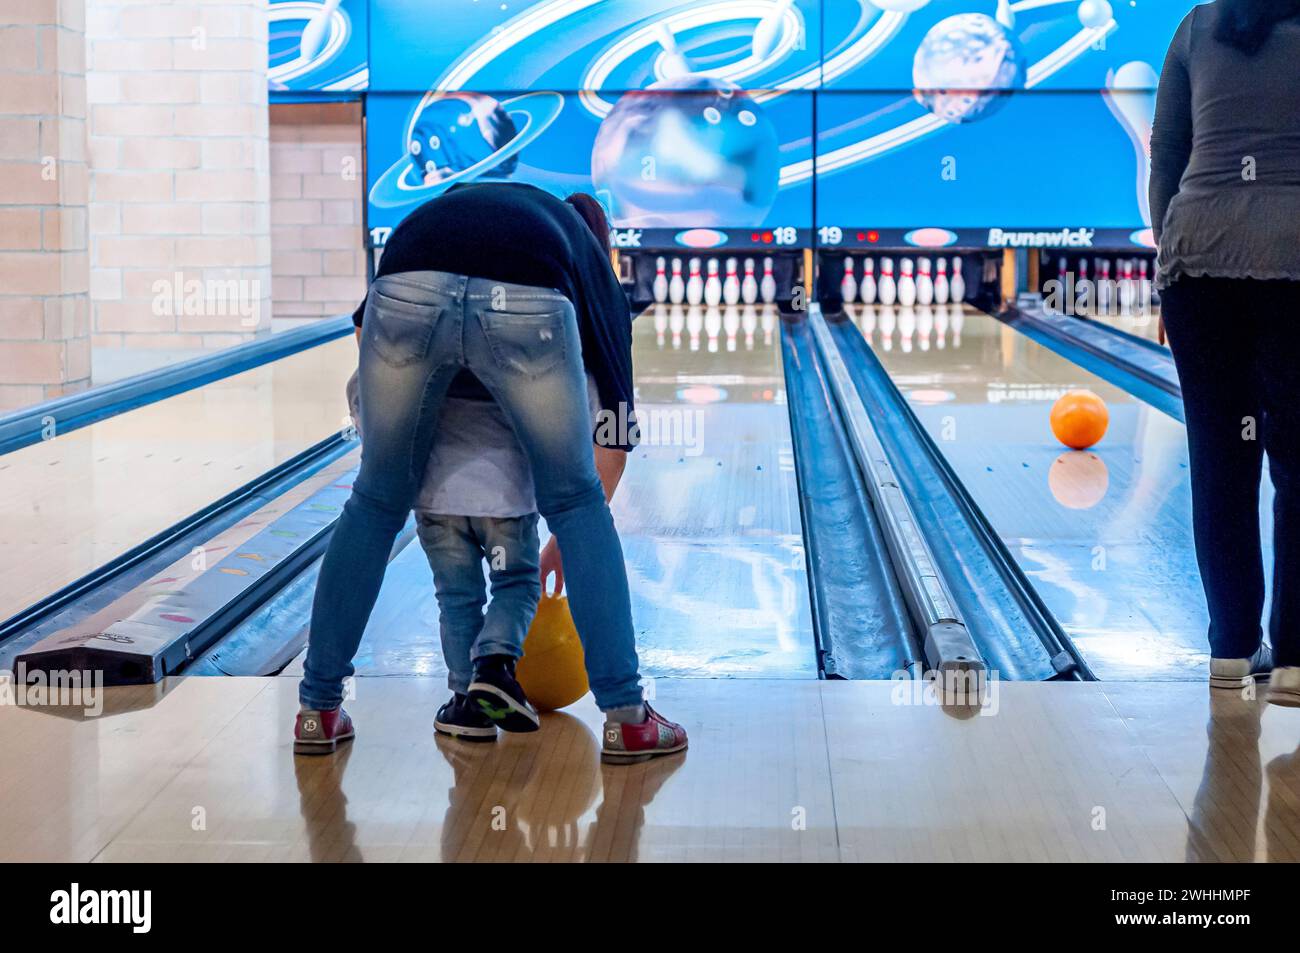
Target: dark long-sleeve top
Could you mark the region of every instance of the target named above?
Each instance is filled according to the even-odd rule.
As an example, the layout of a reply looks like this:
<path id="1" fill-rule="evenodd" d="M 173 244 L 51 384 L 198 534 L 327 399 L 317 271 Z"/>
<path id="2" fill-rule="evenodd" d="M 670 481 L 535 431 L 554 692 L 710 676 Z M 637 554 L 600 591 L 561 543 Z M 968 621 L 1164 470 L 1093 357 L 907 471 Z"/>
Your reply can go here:
<path id="1" fill-rule="evenodd" d="M 629 427 L 615 428 L 635 439 L 630 314 L 627 298 L 603 250 L 574 207 L 543 190 L 523 183 L 460 184 L 414 210 L 394 229 L 385 246 L 376 277 L 414 271 L 436 271 L 557 290 L 575 306 L 585 368 L 595 383 L 602 410 L 614 414 L 614 421 L 628 421 Z M 452 383 L 453 396 L 488 399 L 485 391 L 467 371 Z M 355 325 L 362 325 L 365 303 L 353 315 Z M 631 442 L 611 444 L 629 451 Z"/>
<path id="2" fill-rule="evenodd" d="M 1260 51 L 1251 56 L 1215 39 L 1221 2 L 1194 7 L 1181 24 L 1168 53 L 1160 83 L 1151 142 L 1150 206 L 1159 252 L 1159 286 L 1164 288 L 1181 276 L 1300 280 L 1300 21 L 1283 21 Z"/>

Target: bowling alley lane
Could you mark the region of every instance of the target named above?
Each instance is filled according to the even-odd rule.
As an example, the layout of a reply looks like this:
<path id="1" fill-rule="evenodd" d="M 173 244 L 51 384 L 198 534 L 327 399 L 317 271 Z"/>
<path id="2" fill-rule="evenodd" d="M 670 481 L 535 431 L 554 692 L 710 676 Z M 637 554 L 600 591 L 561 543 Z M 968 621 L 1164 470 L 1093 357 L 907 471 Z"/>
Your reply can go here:
<path id="1" fill-rule="evenodd" d="M 0 457 L 0 621 L 97 568 L 337 431 L 348 412 L 342 386 L 356 363 L 356 342 L 348 336 L 97 422 Z"/>
<path id="2" fill-rule="evenodd" d="M 1194 555 L 1185 429 L 1178 422 L 979 311 L 955 306 L 909 309 L 850 307 L 851 317 L 979 507 L 1100 679 L 1201 679 L 1208 656 L 1207 617 Z M 1049 408 L 1062 393 L 1077 387 L 1092 389 L 1106 400 L 1111 416 L 1108 435 L 1091 452 L 1068 451 L 1055 440 L 1049 427 Z"/>
<path id="3" fill-rule="evenodd" d="M 796 479 L 785 396 L 777 312 L 774 307 L 657 305 L 635 319 L 633 352 L 637 406 L 644 442 L 633 453 L 612 505 L 627 564 L 642 672 L 648 676 L 817 678 Z M 357 675 L 445 674 L 436 634 L 438 613 L 427 562 L 417 543 L 397 554 L 390 566 L 356 660 Z M 297 672 L 300 659 L 286 673 Z"/>

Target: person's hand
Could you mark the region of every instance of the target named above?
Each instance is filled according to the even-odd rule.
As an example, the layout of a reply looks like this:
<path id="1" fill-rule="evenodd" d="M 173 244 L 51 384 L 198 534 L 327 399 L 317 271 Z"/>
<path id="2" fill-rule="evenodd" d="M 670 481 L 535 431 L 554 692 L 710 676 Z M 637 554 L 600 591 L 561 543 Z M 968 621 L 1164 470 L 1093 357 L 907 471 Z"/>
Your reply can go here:
<path id="1" fill-rule="evenodd" d="M 562 593 L 564 586 L 564 574 L 560 550 L 556 539 L 553 535 L 544 546 L 540 555 L 540 575 L 543 595 L 548 595 L 547 578 L 553 573 L 555 577 L 555 586 L 552 594 L 557 596 Z"/>

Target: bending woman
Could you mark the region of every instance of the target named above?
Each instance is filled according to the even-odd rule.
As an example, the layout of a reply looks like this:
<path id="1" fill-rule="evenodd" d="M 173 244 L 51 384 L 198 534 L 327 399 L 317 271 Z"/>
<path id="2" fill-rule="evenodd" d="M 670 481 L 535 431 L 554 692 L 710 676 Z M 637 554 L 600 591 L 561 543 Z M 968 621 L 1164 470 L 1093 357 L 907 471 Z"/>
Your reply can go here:
<path id="1" fill-rule="evenodd" d="M 358 323 L 360 327 L 360 402 L 365 436 L 360 471 L 324 558 L 315 596 L 295 737 L 297 751 L 331 751 L 354 732 L 342 705 L 343 686 L 380 588 L 391 547 L 415 500 L 435 433 L 442 401 L 450 389 L 485 388 L 506 415 L 531 465 L 539 510 L 554 536 L 542 560 L 542 573 L 567 576 L 570 604 L 596 701 L 606 716 L 602 755 L 608 762 L 636 761 L 685 749 L 686 733 L 643 703 L 624 558 L 608 505 L 636 434 L 606 423 L 632 420 L 631 322 L 627 302 L 608 260 L 608 226 L 597 200 L 580 193 L 565 202 L 524 183 L 458 185 L 411 213 L 390 236 Z M 594 377 L 604 419 L 593 438 L 586 373 Z"/>

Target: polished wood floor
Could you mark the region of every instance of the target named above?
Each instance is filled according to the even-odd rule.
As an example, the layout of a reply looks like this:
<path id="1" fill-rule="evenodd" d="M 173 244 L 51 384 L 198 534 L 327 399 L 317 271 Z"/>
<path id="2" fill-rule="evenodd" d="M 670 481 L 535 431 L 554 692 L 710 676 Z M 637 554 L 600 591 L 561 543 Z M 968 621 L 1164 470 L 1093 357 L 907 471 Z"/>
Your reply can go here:
<path id="1" fill-rule="evenodd" d="M 0 860 L 301 861 L 789 861 L 920 860 L 959 861 L 1295 861 L 1300 856 L 1300 714 L 1190 683 L 1002 684 L 985 713 L 955 713 L 900 694 L 894 683 L 662 678 L 655 684 L 660 707 L 689 726 L 693 740 L 686 754 L 633 767 L 605 767 L 598 762 L 599 715 L 589 700 L 546 718 L 542 732 L 477 746 L 434 737 L 430 721 L 445 691 L 432 677 L 361 678 L 351 708 L 358 725 L 358 740 L 334 758 L 294 758 L 286 733 L 296 707 L 296 679 L 178 678 L 155 688 L 110 689 L 104 714 L 90 718 L 75 710 L 0 706 L 0 742 L 8 758 L 0 817 Z"/>

